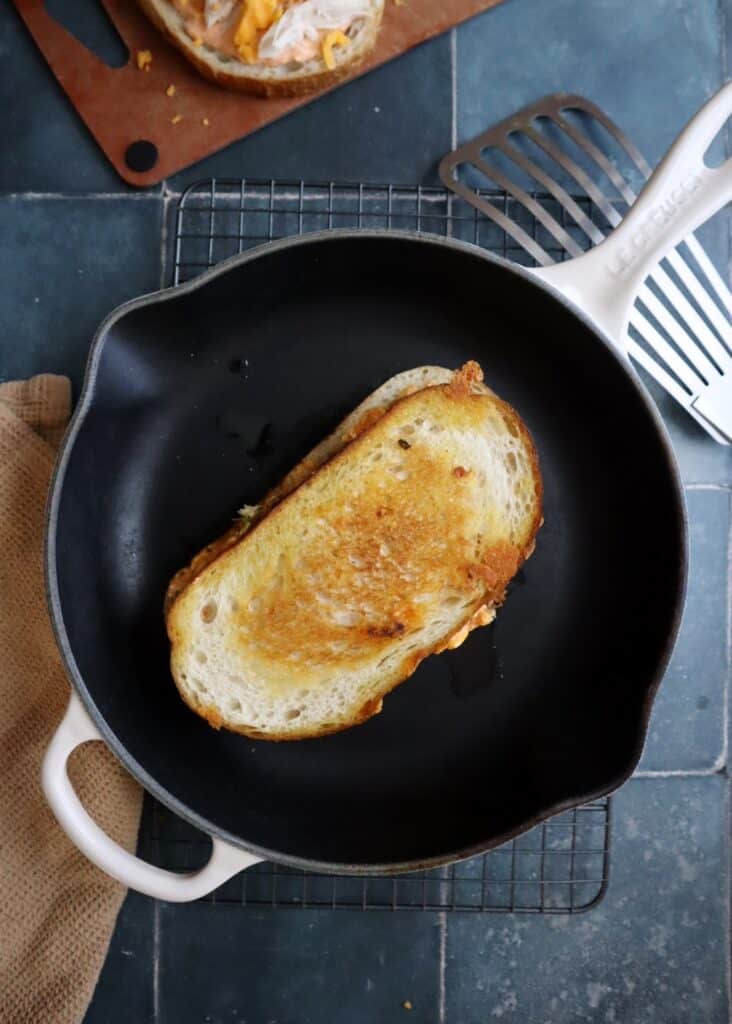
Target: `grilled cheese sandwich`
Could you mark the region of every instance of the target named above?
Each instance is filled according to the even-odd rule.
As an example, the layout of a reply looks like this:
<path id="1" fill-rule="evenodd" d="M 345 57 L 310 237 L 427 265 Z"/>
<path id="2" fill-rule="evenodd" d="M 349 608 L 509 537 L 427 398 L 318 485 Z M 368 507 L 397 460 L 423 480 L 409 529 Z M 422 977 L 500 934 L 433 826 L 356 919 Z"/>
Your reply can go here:
<path id="1" fill-rule="evenodd" d="M 173 676 L 184 700 L 215 727 L 223 726 L 259 739 L 297 739 L 322 735 L 360 723 L 379 711 L 387 692 L 408 677 L 426 656 L 459 646 L 471 630 L 491 622 L 510 581 L 532 550 L 541 519 L 542 486 L 534 444 L 517 414 L 484 386 L 479 366 L 472 362 L 456 373 L 430 366 L 398 375 L 377 390 L 268 495 L 172 580 L 165 603 Z"/>

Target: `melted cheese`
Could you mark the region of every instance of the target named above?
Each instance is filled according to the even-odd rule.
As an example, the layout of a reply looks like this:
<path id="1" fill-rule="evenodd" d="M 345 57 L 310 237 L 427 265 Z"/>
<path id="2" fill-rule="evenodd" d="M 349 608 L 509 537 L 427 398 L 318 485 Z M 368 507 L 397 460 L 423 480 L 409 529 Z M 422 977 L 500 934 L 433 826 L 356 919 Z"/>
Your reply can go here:
<path id="1" fill-rule="evenodd" d="M 350 41 L 346 33 L 357 20 L 370 16 L 370 0 L 168 0 L 182 16 L 186 33 L 195 46 L 205 46 L 246 63 L 260 63 L 271 66 L 293 63 L 306 63 L 319 55 L 330 69 L 336 64 L 332 51 L 334 46 L 346 46 Z"/>
<path id="2" fill-rule="evenodd" d="M 455 633 L 445 644 L 442 650 L 453 650 L 461 646 L 471 631 L 475 629 L 489 624 L 494 621 L 496 614 L 495 609 L 483 605 L 478 610 L 459 631 Z"/>

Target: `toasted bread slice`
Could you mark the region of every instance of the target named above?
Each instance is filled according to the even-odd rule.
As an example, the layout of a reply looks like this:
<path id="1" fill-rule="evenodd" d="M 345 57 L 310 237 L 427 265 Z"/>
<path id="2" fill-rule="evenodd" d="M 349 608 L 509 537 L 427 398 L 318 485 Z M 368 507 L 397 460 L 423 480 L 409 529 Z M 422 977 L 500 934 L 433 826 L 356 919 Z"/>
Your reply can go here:
<path id="1" fill-rule="evenodd" d="M 355 725 L 380 711 L 383 696 L 412 673 L 422 659 L 445 648 L 485 605 L 490 610 L 502 601 L 507 584 L 532 549 L 541 518 L 541 481 L 534 445 L 515 411 L 479 386 L 475 363 L 451 380 L 401 398 L 272 507 L 246 534 L 207 565 L 176 598 L 167 616 L 173 676 L 184 700 L 211 723 L 260 738 L 295 739 L 322 735 Z"/>
<path id="2" fill-rule="evenodd" d="M 345 32 L 350 44 L 346 46 L 337 46 L 332 49 L 332 67 L 327 66 L 321 54 L 301 63 L 296 61 L 273 65 L 262 61 L 247 63 L 199 39 L 193 39 L 186 30 L 186 16 L 169 0 L 137 0 L 142 9 L 168 40 L 179 49 L 201 74 L 225 88 L 267 98 L 303 96 L 332 86 L 348 76 L 361 64 L 376 42 L 384 7 L 384 0 L 370 0 L 368 15 L 353 22 Z"/>
<path id="3" fill-rule="evenodd" d="M 273 488 L 258 506 L 244 506 L 237 519 L 227 531 L 197 554 L 189 565 L 180 570 L 171 580 L 165 596 L 164 609 L 166 615 L 174 600 L 190 582 L 225 550 L 240 540 L 249 529 L 272 508 L 377 419 L 397 400 L 426 387 L 449 382 L 453 377 L 453 371 L 439 366 L 423 366 L 398 373 L 377 388 L 363 401 L 324 439 Z M 490 393 L 484 384 L 476 383 L 475 388 Z"/>

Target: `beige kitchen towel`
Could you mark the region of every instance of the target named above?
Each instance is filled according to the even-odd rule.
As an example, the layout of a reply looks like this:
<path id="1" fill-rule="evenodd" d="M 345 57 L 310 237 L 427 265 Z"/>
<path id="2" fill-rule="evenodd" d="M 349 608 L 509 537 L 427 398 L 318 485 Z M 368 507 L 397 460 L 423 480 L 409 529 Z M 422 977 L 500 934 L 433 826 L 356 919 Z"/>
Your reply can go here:
<path id="1" fill-rule="evenodd" d="M 4 1024 L 76 1024 L 83 1019 L 97 980 L 125 889 L 91 865 L 67 839 L 46 804 L 39 782 L 42 756 L 65 709 L 70 689 L 55 645 L 44 596 L 43 543 L 45 505 L 55 453 L 70 412 L 70 384 L 65 377 L 42 375 L 24 382 L 0 384 L 0 1021 Z M 102 827 L 129 850 L 135 847 L 141 804 L 141 790 L 101 743 L 90 743 L 73 754 L 70 774 L 81 800 Z"/>

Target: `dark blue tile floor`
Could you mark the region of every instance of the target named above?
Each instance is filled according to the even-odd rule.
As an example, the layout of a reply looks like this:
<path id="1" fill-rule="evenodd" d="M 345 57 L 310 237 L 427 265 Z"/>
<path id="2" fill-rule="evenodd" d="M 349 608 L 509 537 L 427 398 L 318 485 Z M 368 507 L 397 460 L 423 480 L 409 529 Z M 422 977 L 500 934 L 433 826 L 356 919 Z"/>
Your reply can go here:
<path id="1" fill-rule="evenodd" d="M 724 778 L 713 776 L 702 778 L 632 780 L 617 796 L 611 881 L 603 903 L 583 916 L 528 919 L 516 916 L 503 918 L 450 917 L 447 931 L 446 1020 L 455 1024 L 487 1024 L 497 1019 L 526 1024 L 556 1024 L 560 1022 L 602 1022 L 606 1024 L 724 1024 L 728 1023 L 726 925 L 729 905 L 726 887 L 727 786 Z"/>
<path id="2" fill-rule="evenodd" d="M 679 643 L 658 699 L 640 772 L 615 798 L 610 885 L 603 903 L 585 914 L 571 918 L 244 910 L 227 905 L 157 906 L 134 894 L 127 899 L 85 1024 L 156 1021 L 168 1024 L 294 1024 L 413 1020 L 465 1024 L 510 1020 L 530 1024 L 600 1021 L 610 1024 L 717 1024 L 729 1020 L 727 899 L 729 843 L 727 759 L 730 607 L 728 602 L 732 449 L 716 445 L 652 384 L 686 479 L 691 528 L 690 596 Z M 100 319 L 120 301 L 159 286 L 162 210 L 188 182 L 210 175 L 343 178 L 411 183 L 433 180 L 434 167 L 454 138 L 463 140 L 555 88 L 584 94 L 606 108 L 654 163 L 697 106 L 728 76 L 732 39 L 732 5 L 726 0 L 508 0 L 502 6 L 169 181 L 165 196 L 132 193 L 113 174 L 49 74 L 9 4 L 0 7 L 0 96 L 5 116 L 0 178 L 0 379 L 47 371 L 68 372 L 78 387 L 91 337 Z M 704 242 L 721 272 L 728 278 L 731 222 L 727 213 L 703 231 Z M 641 566 L 629 585 L 643 585 Z"/>
<path id="3" fill-rule="evenodd" d="M 123 1019 L 131 1024 L 146 1024 L 155 1022 L 155 974 L 157 970 L 155 950 L 156 918 L 158 910 L 154 902 L 136 893 L 130 893 L 123 904 L 102 972 L 87 1015 L 88 1021 L 111 1022 Z"/>
<path id="4" fill-rule="evenodd" d="M 343 1021 L 349 1024 L 389 1023 L 401 1020 L 430 1024 L 439 1018 L 439 964 L 441 925 L 436 915 L 382 912 L 364 913 L 305 911 L 243 911 L 234 906 L 222 907 L 201 904 L 184 907 L 161 907 L 160 921 L 159 1021 L 163 1024 L 186 1024 L 190 1022 L 296 1022 L 306 1024 Z M 404 1010 L 404 1002 L 412 1003 L 412 1011 Z"/>
<path id="5" fill-rule="evenodd" d="M 729 673 L 726 591 L 729 573 L 730 513 L 730 490 L 721 488 L 687 490 L 686 496 L 690 530 L 690 560 L 687 599 L 680 633 L 674 653 L 655 704 L 640 769 L 646 771 L 715 771 L 723 768 L 726 760 L 726 724 L 719 710 L 723 708 Z"/>
<path id="6" fill-rule="evenodd" d="M 1 245 L 0 262 L 3 325 L 0 335 L 0 380 L 46 371 L 71 375 L 77 395 L 90 342 L 102 318 L 122 301 L 160 287 L 162 200 L 153 198 L 36 198 L 22 196 L 0 198 Z"/>
<path id="7" fill-rule="evenodd" d="M 600 105 L 639 146 L 652 166 L 657 162 L 686 122 L 724 79 L 724 44 L 719 0 L 647 0 L 635 4 L 621 0 L 511 0 L 457 30 L 458 140 L 464 141 L 545 94 L 560 91 L 578 93 Z"/>

